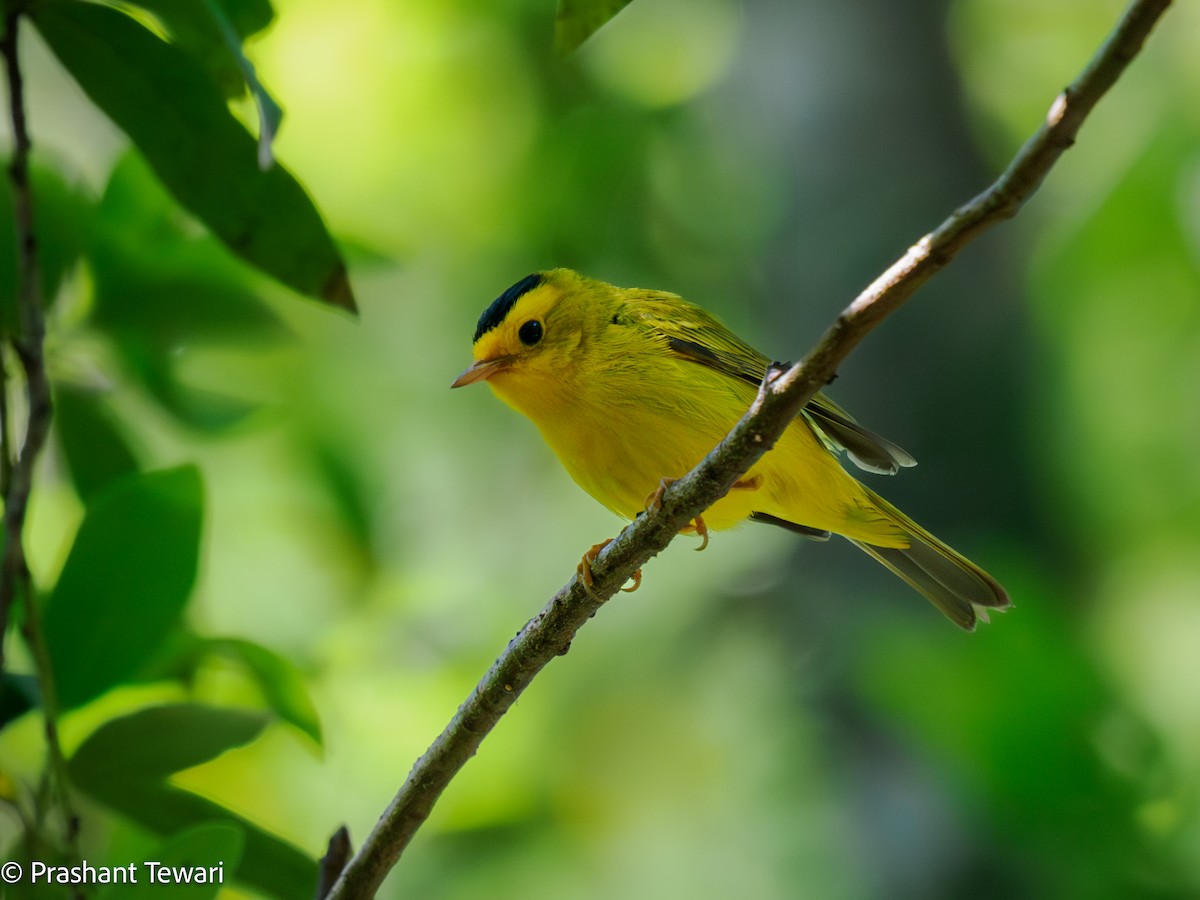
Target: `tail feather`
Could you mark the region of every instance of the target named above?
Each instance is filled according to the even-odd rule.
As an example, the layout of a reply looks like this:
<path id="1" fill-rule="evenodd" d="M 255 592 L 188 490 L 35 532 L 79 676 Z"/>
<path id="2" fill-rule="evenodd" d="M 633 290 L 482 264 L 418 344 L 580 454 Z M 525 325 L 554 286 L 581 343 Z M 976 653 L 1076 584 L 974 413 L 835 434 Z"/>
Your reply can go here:
<path id="1" fill-rule="evenodd" d="M 951 620 L 966 630 L 974 630 L 977 618 L 986 619 L 986 609 L 1002 610 L 1011 606 L 1011 601 L 1002 586 L 982 569 L 935 537 L 885 500 L 869 491 L 872 503 L 887 514 L 905 533 L 909 540 L 909 546 L 905 548 L 878 547 L 857 540 L 853 542 L 926 597 Z"/>

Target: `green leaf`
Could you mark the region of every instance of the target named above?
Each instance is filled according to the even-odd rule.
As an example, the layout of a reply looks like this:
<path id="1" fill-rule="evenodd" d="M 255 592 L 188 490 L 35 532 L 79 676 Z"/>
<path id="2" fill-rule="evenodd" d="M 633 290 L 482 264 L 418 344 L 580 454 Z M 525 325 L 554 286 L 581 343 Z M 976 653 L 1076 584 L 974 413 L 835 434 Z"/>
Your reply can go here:
<path id="1" fill-rule="evenodd" d="M 302 674 L 289 660 L 257 643 L 240 639 L 214 639 L 206 642 L 208 649 L 232 659 L 244 666 L 254 678 L 262 692 L 267 706 L 282 719 L 306 734 L 319 745 L 323 743 L 318 715 L 310 697 Z"/>
<path id="2" fill-rule="evenodd" d="M 181 830 L 145 855 L 139 866 L 139 882 L 135 884 L 119 884 L 110 886 L 98 895 L 98 900 L 144 900 L 149 890 L 146 886 L 150 873 L 145 861 L 153 861 L 167 868 L 183 867 L 195 870 L 204 869 L 205 883 L 172 883 L 170 888 L 155 886 L 159 892 L 169 892 L 170 900 L 211 900 L 219 895 L 223 881 L 232 878 L 243 856 L 245 841 L 244 831 L 236 824 L 226 821 L 218 821 Z M 209 868 L 218 867 L 217 873 L 210 873 Z M 209 878 L 209 874 L 215 874 L 221 879 Z"/>
<path id="3" fill-rule="evenodd" d="M 631 0 L 559 0 L 556 17 L 556 44 L 560 54 L 566 55 L 578 48 L 583 42 L 624 8 Z"/>
<path id="4" fill-rule="evenodd" d="M 254 289 L 250 271 L 208 235 L 199 232 L 190 218 L 182 214 L 139 153 L 130 151 L 114 167 L 96 212 L 96 227 L 89 254 L 95 280 L 96 306 L 93 323 L 119 336 L 134 335 L 146 339 L 165 351 L 174 352 L 179 345 L 199 339 L 275 339 L 287 333 L 278 316 L 265 306 Z"/>
<path id="5" fill-rule="evenodd" d="M 226 96 L 232 98 L 241 96 L 247 87 L 238 57 L 242 55 L 241 42 L 269 25 L 274 16 L 270 3 L 264 0 L 135 0 L 135 5 L 153 14 L 169 34 L 171 41 L 198 61 Z M 222 33 L 228 27 L 230 35 Z"/>
<path id="6" fill-rule="evenodd" d="M 72 782 L 93 798 L 157 834 L 179 836 L 183 830 L 220 823 L 237 829 L 244 837 L 244 855 L 226 870 L 228 875 L 270 895 L 282 898 L 310 896 L 317 878 L 317 863 L 302 851 L 216 803 L 166 783 L 167 775 L 208 761 L 226 751 L 256 739 L 269 718 L 262 713 L 189 704 L 151 707 L 103 724 L 86 739 L 67 763 Z M 209 864 L 201 854 L 196 864 Z"/>
<path id="7" fill-rule="evenodd" d="M 138 471 L 138 461 L 97 394 L 60 383 L 55 393 L 55 413 L 54 422 L 72 481 L 79 496 L 86 502 L 113 481 Z"/>
<path id="8" fill-rule="evenodd" d="M 271 146 L 282 119 L 282 110 L 259 81 L 254 67 L 243 51 L 242 42 L 250 35 L 265 28 L 273 18 L 273 9 L 265 0 L 147 0 L 137 0 L 137 5 L 153 13 L 170 34 L 172 42 L 189 52 L 204 68 L 227 97 L 240 97 L 248 88 L 257 107 L 260 122 L 259 147 L 259 166 L 265 168 L 272 164 Z"/>
<path id="9" fill-rule="evenodd" d="M 218 804 L 192 793 L 163 783 L 129 781 L 119 784 L 112 782 L 94 788 L 86 784 L 78 785 L 86 792 L 107 806 L 155 833 L 170 835 L 187 828 L 216 821 L 231 824 L 241 829 L 245 836 L 244 853 L 233 878 L 280 900 L 310 897 L 316 884 L 318 869 L 316 861 L 292 844 L 270 833 Z"/>
<path id="10" fill-rule="evenodd" d="M 240 39 L 244 40 L 267 28 L 273 20 L 275 15 L 270 0 L 214 0 L 207 0 L 210 4 L 218 7 L 224 14 L 232 25 Z M 174 4 L 178 0 L 169 0 Z"/>
<path id="11" fill-rule="evenodd" d="M 153 345 L 134 336 L 118 337 L 117 347 L 129 369 L 161 404 L 180 421 L 196 429 L 206 432 L 220 432 L 238 424 L 258 408 L 254 403 L 237 398 L 185 384 L 174 374 L 177 355 L 165 347 Z"/>
<path id="12" fill-rule="evenodd" d="M 85 243 L 91 217 L 93 202 L 81 189 L 68 183 L 56 170 L 35 160 L 30 165 L 31 190 L 35 207 L 34 229 L 38 242 L 38 258 L 42 279 L 42 290 L 45 303 L 50 306 L 56 297 L 65 274 L 79 256 Z M 0 179 L 0 329 L 7 334 L 14 333 L 16 326 L 17 264 L 11 180 L 6 175 Z M 7 172 L 7 159 L 3 167 Z"/>
<path id="13" fill-rule="evenodd" d="M 34 21 L 52 50 L 92 100 L 132 139 L 169 191 L 236 254 L 300 292 L 352 311 L 356 308 L 344 264 L 313 203 L 286 168 L 276 164 L 266 171 L 259 168 L 255 141 L 230 112 L 221 93 L 199 64 L 180 49 L 161 40 L 128 16 L 109 7 L 77 0 L 59 0 L 35 6 Z"/>
<path id="14" fill-rule="evenodd" d="M 192 465 L 179 468 L 123 478 L 92 498 L 59 579 L 50 596 L 44 616 L 45 639 L 54 669 L 60 705 L 66 710 L 87 702 L 135 673 L 176 626 L 195 580 L 202 513 L 202 486 L 198 471 Z"/>
<path id="15" fill-rule="evenodd" d="M 217 432 L 241 421 L 257 407 L 243 400 L 198 389 L 181 382 L 175 374 L 182 350 L 196 343 L 211 341 L 273 341 L 289 334 L 279 317 L 261 302 L 250 281 L 251 272 L 208 235 L 199 232 L 166 193 L 138 153 L 130 152 L 115 166 L 97 210 L 95 235 L 90 253 L 95 301 L 92 322 L 111 336 L 129 371 L 176 417 L 194 428 Z"/>
<path id="16" fill-rule="evenodd" d="M 259 118 L 258 162 L 260 169 L 265 170 L 274 164 L 272 145 L 282 120 L 283 110 L 260 82 L 255 68 L 243 51 L 240 36 L 216 0 L 208 0 L 208 6 L 219 26 L 222 39 L 240 71 L 255 103 Z"/>
<path id="17" fill-rule="evenodd" d="M 146 708 L 103 724 L 84 741 L 72 756 L 68 766 L 73 779 L 94 789 L 131 780 L 161 780 L 174 773 L 208 762 L 228 750 L 251 742 L 267 724 L 268 717 L 260 712 L 195 704 L 172 704 Z"/>

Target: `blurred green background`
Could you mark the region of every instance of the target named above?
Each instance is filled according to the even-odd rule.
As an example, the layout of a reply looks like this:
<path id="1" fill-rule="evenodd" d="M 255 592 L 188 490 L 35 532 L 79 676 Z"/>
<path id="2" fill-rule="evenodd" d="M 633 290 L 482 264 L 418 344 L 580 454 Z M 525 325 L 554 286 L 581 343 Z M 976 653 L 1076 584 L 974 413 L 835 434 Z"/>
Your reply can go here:
<path id="1" fill-rule="evenodd" d="M 448 383 L 468 363 L 475 318 L 494 296 L 528 272 L 561 264 L 616 283 L 673 290 L 712 310 L 771 357 L 796 359 L 877 272 L 996 175 L 1117 20 L 1122 3 L 1033 0 L 821 3 L 786 0 L 637 0 L 567 60 L 555 54 L 553 2 L 276 0 L 277 22 L 249 48 L 261 79 L 287 110 L 276 153 L 307 187 L 347 250 L 362 316 L 358 321 L 296 298 L 220 257 L 263 301 L 193 327 L 186 297 L 162 295 L 155 326 L 170 346 L 171 385 L 140 375 L 92 300 L 95 272 L 70 273 L 51 317 L 48 351 L 55 380 L 102 389 L 146 468 L 199 461 L 207 493 L 201 573 L 189 616 L 201 634 L 254 639 L 302 668 L 322 722 L 324 751 L 289 725 L 176 779 L 317 855 L 343 821 L 358 846 L 405 775 L 509 638 L 572 573 L 581 552 L 622 525 L 572 484 L 530 424 L 480 389 L 450 393 Z M 959 633 L 918 596 L 845 542 L 816 545 L 756 526 L 717 535 L 703 555 L 684 537 L 646 569 L 642 590 L 612 602 L 532 687 L 453 784 L 385 887 L 383 896 L 435 898 L 1103 898 L 1200 896 L 1200 55 L 1200 9 L 1179 3 L 1020 217 L 980 240 L 854 353 L 830 393 L 866 424 L 912 451 L 922 465 L 871 485 L 1004 582 L 1017 607 L 971 636 Z M 30 32 L 25 49 L 35 145 L 96 199 L 116 166 L 127 188 L 150 191 L 122 136 L 95 111 Z M 56 448 L 42 466 L 30 524 L 34 577 L 52 585 L 83 510 Z M 183 694 L 178 684 L 146 685 L 108 695 L 62 722 L 68 752 L 103 716 Z M 137 830 L 84 806 L 85 855 L 120 863 Z M 209 702 L 256 704 L 253 686 L 237 669 L 210 662 L 188 695 Z M 37 723 L 32 716 L 0 740 L 10 773 L 38 765 Z"/>

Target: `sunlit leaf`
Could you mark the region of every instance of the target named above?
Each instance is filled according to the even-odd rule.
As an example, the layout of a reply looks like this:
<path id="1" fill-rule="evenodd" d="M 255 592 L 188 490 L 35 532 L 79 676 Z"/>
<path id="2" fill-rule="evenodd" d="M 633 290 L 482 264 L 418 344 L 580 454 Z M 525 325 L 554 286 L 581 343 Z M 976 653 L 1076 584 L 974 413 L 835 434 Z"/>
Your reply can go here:
<path id="1" fill-rule="evenodd" d="M 113 419 L 108 415 L 98 394 L 60 383 L 55 393 L 55 424 L 72 481 L 79 496 L 86 502 L 104 487 L 121 477 L 139 470 L 137 459 Z"/>
<path id="2" fill-rule="evenodd" d="M 160 891 L 170 891 L 170 897 L 185 900 L 209 900 L 217 897 L 222 889 L 222 883 L 236 871 L 243 855 L 245 836 L 243 829 L 231 822 L 226 821 L 200 825 L 179 831 L 146 854 L 146 858 L 169 868 L 181 867 L 205 870 L 207 883 L 173 883 L 170 888 L 162 887 Z M 134 884 L 116 884 L 102 891 L 97 900 L 142 900 L 146 895 L 146 880 Z M 218 867 L 217 878 L 208 878 L 210 867 Z"/>
<path id="3" fill-rule="evenodd" d="M 146 708 L 103 724 L 83 742 L 69 761 L 73 779 L 94 788 L 128 780 L 155 780 L 209 761 L 230 749 L 248 743 L 258 736 L 269 720 L 267 714 L 246 710 L 190 704 L 173 704 Z"/>
<path id="4" fill-rule="evenodd" d="M 208 226 L 235 253 L 299 292 L 353 311 L 354 301 L 343 261 L 311 200 L 289 172 L 280 165 L 261 170 L 255 140 L 231 114 L 222 95 L 200 65 L 184 52 L 160 39 L 123 13 L 104 6 L 72 0 L 37 5 L 33 18 L 52 50 L 92 100 L 133 140 L 163 183 L 180 202 Z"/>
<path id="5" fill-rule="evenodd" d="M 261 690 L 268 707 L 278 716 L 312 738 L 319 746 L 322 742 L 320 722 L 301 673 L 285 658 L 267 648 L 253 642 L 239 639 L 216 639 L 206 642 L 207 649 L 232 659 L 244 666 L 251 674 Z"/>
<path id="6" fill-rule="evenodd" d="M 316 876 L 316 862 L 290 844 L 214 802 L 164 782 L 170 773 L 206 762 L 223 752 L 254 740 L 268 719 L 265 715 L 247 711 L 184 704 L 146 709 L 104 724 L 86 739 L 67 763 L 72 782 L 85 793 L 157 834 L 172 835 L 196 826 L 222 823 L 236 828 L 245 836 L 243 859 L 227 875 L 280 899 L 310 895 Z"/>
<path id="7" fill-rule="evenodd" d="M 280 900 L 311 896 L 317 877 L 317 862 L 300 849 L 216 803 L 192 793 L 160 782 L 132 780 L 121 783 L 110 782 L 94 787 L 84 784 L 79 786 L 97 800 L 131 820 L 158 834 L 169 835 L 189 827 L 216 822 L 229 823 L 241 829 L 245 836 L 244 852 L 236 871 L 231 875 L 237 880 Z"/>
<path id="8" fill-rule="evenodd" d="M 597 30 L 605 24 L 626 6 L 631 0 L 559 0 L 556 18 L 556 44 L 560 53 L 565 55 L 573 51 Z"/>
<path id="9" fill-rule="evenodd" d="M 196 573 L 202 511 L 202 487 L 198 471 L 191 466 L 123 478 L 95 496 L 78 531 L 61 574 L 51 594 L 44 615 L 45 638 L 54 669 L 60 705 L 68 710 L 93 698 L 134 674 L 175 626 L 191 592 Z"/>

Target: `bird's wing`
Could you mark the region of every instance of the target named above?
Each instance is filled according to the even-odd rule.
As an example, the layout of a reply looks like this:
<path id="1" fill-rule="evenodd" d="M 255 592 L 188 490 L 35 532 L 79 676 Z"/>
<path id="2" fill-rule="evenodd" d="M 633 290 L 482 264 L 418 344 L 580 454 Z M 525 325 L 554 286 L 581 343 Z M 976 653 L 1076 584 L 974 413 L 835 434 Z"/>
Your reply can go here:
<path id="1" fill-rule="evenodd" d="M 770 361 L 701 308 L 691 305 L 674 295 L 639 291 L 633 292 L 618 317 L 630 323 L 656 331 L 669 352 L 680 358 L 698 363 L 758 387 L 762 380 Z M 838 450 L 845 450 L 852 461 L 861 469 L 882 474 L 895 474 L 898 468 L 916 466 L 916 460 L 893 442 L 860 426 L 851 415 L 823 394 L 818 392 L 801 412 L 807 423 Z"/>

